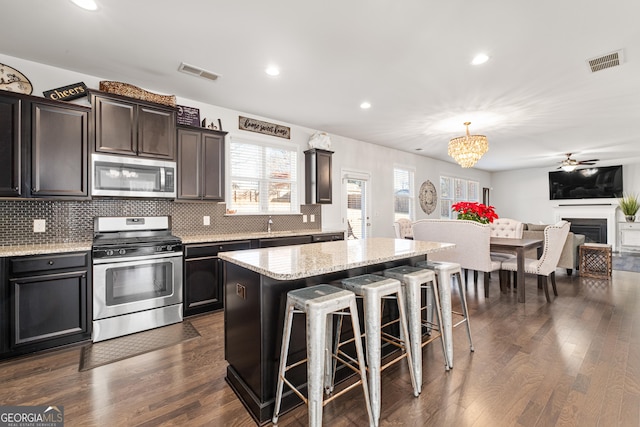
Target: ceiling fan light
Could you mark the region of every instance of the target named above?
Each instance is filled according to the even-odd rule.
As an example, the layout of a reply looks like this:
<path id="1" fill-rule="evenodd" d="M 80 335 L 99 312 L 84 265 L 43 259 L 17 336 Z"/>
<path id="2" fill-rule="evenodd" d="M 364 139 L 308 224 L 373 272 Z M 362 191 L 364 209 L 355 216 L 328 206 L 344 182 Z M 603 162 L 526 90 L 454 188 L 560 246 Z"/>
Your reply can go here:
<path id="1" fill-rule="evenodd" d="M 577 166 L 578 165 L 570 164 L 566 164 L 561 166 L 561 169 L 566 172 L 571 172 L 575 170 Z"/>

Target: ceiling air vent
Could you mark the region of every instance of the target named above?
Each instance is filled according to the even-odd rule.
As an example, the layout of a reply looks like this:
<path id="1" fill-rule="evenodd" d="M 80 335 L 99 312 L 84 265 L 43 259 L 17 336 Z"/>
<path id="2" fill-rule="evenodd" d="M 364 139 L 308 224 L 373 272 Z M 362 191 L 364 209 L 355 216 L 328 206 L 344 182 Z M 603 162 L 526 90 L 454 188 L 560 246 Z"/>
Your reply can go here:
<path id="1" fill-rule="evenodd" d="M 605 69 L 620 66 L 623 62 L 623 50 L 618 50 L 595 58 L 589 59 L 588 58 L 587 62 L 592 72 L 596 72 Z"/>
<path id="2" fill-rule="evenodd" d="M 203 69 L 198 67 L 187 64 L 182 62 L 177 70 L 185 73 L 206 79 L 214 81 L 221 77 L 220 75 Z"/>

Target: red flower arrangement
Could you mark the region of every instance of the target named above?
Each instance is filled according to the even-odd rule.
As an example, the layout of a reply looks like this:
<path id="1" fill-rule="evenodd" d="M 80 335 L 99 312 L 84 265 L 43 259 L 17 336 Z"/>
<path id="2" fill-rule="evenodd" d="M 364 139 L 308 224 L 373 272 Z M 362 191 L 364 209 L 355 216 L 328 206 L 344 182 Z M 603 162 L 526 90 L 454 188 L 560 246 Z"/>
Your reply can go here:
<path id="1" fill-rule="evenodd" d="M 486 224 L 493 222 L 493 220 L 498 218 L 493 206 L 487 206 L 483 204 L 475 202 L 460 202 L 452 205 L 452 210 L 458 212 L 457 219 L 470 220 Z"/>

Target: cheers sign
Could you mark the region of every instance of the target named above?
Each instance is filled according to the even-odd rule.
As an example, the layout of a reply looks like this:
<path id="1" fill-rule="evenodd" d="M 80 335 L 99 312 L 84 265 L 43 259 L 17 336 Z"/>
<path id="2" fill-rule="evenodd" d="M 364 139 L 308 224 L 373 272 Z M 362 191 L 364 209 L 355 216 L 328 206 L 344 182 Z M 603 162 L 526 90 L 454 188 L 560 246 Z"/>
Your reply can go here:
<path id="1" fill-rule="evenodd" d="M 270 135 L 287 139 L 290 139 L 290 127 L 283 126 L 250 118 L 239 116 L 239 129 L 258 133 Z"/>

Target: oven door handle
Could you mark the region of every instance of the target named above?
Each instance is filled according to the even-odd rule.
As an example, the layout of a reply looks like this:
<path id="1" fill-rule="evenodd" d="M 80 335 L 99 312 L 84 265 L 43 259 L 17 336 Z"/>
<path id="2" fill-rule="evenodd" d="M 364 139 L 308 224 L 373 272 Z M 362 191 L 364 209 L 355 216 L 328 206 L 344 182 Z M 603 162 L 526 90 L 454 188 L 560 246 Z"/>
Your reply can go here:
<path id="1" fill-rule="evenodd" d="M 184 252 L 180 251 L 181 252 L 160 253 L 152 255 L 135 256 L 129 257 L 107 258 L 93 258 L 93 265 L 109 264 L 113 264 L 127 262 L 150 261 L 168 258 L 182 258 Z"/>

